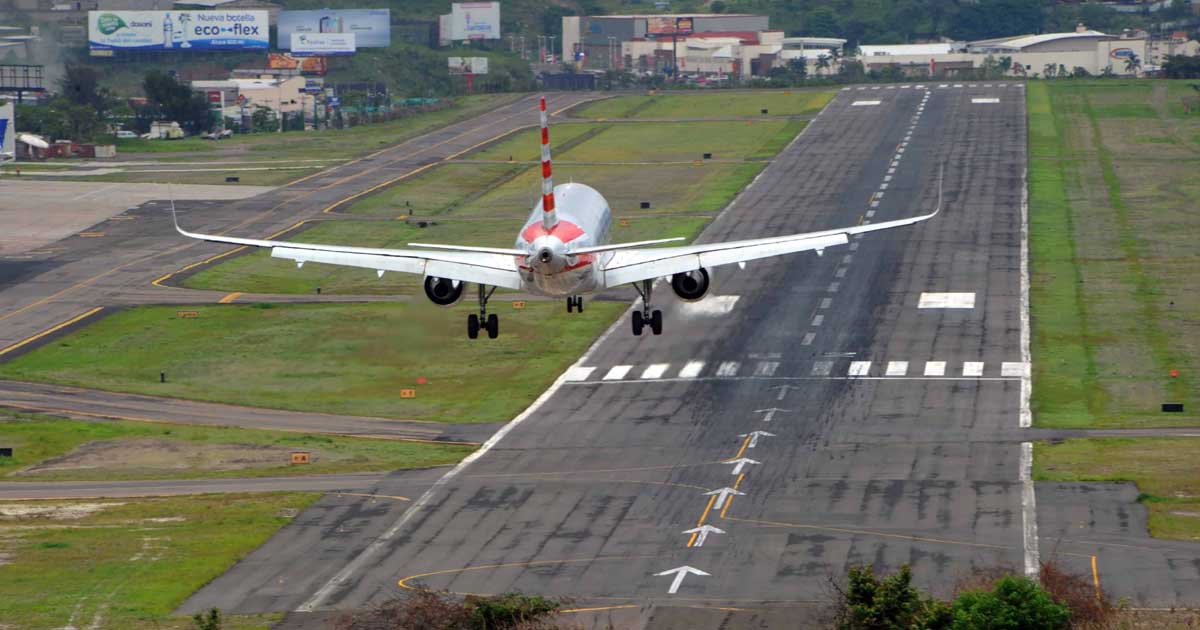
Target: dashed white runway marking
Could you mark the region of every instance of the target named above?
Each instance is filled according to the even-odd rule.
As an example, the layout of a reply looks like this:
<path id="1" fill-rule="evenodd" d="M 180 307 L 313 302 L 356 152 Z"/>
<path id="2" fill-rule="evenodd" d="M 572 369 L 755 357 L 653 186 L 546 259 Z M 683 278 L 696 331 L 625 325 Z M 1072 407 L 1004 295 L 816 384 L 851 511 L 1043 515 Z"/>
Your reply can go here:
<path id="1" fill-rule="evenodd" d="M 982 376 L 984 366 L 984 362 L 963 362 L 962 375 L 965 376 L 977 377 Z"/>
<path id="2" fill-rule="evenodd" d="M 827 298 L 822 298 L 818 308 L 823 310 L 829 308 L 832 304 L 832 298 L 825 297 Z"/>
<path id="3" fill-rule="evenodd" d="M 974 104 L 993 104 L 998 103 L 1001 101 L 997 98 L 972 98 L 971 101 Z"/>
<path id="4" fill-rule="evenodd" d="M 603 378 L 603 380 L 618 380 L 623 379 L 632 368 L 632 365 L 618 365 L 613 367 L 607 372 Z"/>
<path id="5" fill-rule="evenodd" d="M 1001 375 L 1004 377 L 1013 377 L 1026 378 L 1030 376 L 1030 364 L 1023 362 L 1002 362 L 1001 367 Z"/>
<path id="6" fill-rule="evenodd" d="M 888 376 L 904 376 L 907 374 L 908 366 L 908 361 L 889 361 L 886 368 L 885 375 Z"/>
<path id="7" fill-rule="evenodd" d="M 833 361 L 819 361 L 814 363 L 811 374 L 815 376 L 827 376 L 831 373 L 833 365 Z"/>
<path id="8" fill-rule="evenodd" d="M 856 251 L 859 249 L 860 243 L 856 242 L 852 243 L 850 243 L 848 247 L 851 252 Z"/>
<path id="9" fill-rule="evenodd" d="M 679 378 L 693 378 L 699 375 L 702 371 L 705 365 L 705 361 L 690 361 L 683 367 L 679 373 Z"/>
<path id="10" fill-rule="evenodd" d="M 814 316 L 812 320 L 811 325 L 815 327 L 818 327 L 822 325 L 824 319 L 824 315 L 818 315 Z"/>
<path id="11" fill-rule="evenodd" d="M 945 372 L 946 362 L 942 361 L 929 361 L 925 363 L 924 376 L 944 376 Z"/>
<path id="12" fill-rule="evenodd" d="M 729 377 L 736 376 L 740 367 L 740 363 L 735 361 L 727 361 L 721 363 L 718 367 L 716 375 L 722 377 Z"/>
<path id="13" fill-rule="evenodd" d="M 858 101 L 854 101 L 851 106 L 874 106 L 878 105 L 882 102 L 878 100 L 862 100 Z"/>
<path id="14" fill-rule="evenodd" d="M 869 210 L 866 214 L 867 219 L 868 218 L 872 218 L 876 215 L 874 210 Z"/>
<path id="15" fill-rule="evenodd" d="M 853 255 L 852 254 L 848 254 L 843 256 L 842 264 L 849 264 L 851 263 L 853 259 Z"/>
<path id="16" fill-rule="evenodd" d="M 647 367 L 641 374 L 640 379 L 657 379 L 662 377 L 670 366 L 664 362 L 660 364 L 653 364 Z"/>
<path id="17" fill-rule="evenodd" d="M 831 282 L 826 291 L 832 293 L 837 293 L 840 288 L 840 282 Z"/>
<path id="18" fill-rule="evenodd" d="M 571 381 L 582 381 L 587 380 L 592 373 L 597 368 L 591 367 L 572 367 L 567 372 L 564 380 Z"/>
<path id="19" fill-rule="evenodd" d="M 815 333 L 810 332 L 805 334 L 801 342 L 801 346 L 810 346 L 815 338 Z"/>
<path id="20" fill-rule="evenodd" d="M 835 277 L 839 278 L 843 278 L 845 276 L 847 269 L 844 267 L 840 267 L 835 270 Z"/>
<path id="21" fill-rule="evenodd" d="M 679 307 L 681 313 L 685 316 L 719 316 L 729 314 L 741 297 L 737 295 L 713 295 L 696 302 L 682 302 Z"/>
<path id="22" fill-rule="evenodd" d="M 754 376 L 773 376 L 779 366 L 779 362 L 759 362 L 756 367 L 754 372 Z"/>
<path id="23" fill-rule="evenodd" d="M 868 376 L 871 364 L 871 361 L 852 361 L 848 373 L 849 376 Z"/>
<path id="24" fill-rule="evenodd" d="M 918 309 L 948 308 L 957 309 L 973 309 L 975 305 L 975 293 L 927 293 L 920 294 Z"/>

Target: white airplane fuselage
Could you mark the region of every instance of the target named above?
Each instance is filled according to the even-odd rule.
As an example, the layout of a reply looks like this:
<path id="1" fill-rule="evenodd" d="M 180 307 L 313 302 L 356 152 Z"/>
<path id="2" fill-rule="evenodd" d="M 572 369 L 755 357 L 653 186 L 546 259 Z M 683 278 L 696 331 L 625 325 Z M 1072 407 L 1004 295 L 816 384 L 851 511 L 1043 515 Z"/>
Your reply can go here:
<path id="1" fill-rule="evenodd" d="M 557 297 L 571 296 L 588 293 L 602 286 L 599 262 L 612 253 L 597 253 L 570 255 L 569 250 L 608 244 L 611 228 L 611 209 L 602 195 L 591 187 L 576 182 L 554 186 L 557 220 L 549 230 L 544 224 L 543 202 L 539 201 L 532 211 L 516 240 L 516 248 L 532 252 L 528 258 L 518 258 L 517 262 L 525 291 L 534 294 Z"/>

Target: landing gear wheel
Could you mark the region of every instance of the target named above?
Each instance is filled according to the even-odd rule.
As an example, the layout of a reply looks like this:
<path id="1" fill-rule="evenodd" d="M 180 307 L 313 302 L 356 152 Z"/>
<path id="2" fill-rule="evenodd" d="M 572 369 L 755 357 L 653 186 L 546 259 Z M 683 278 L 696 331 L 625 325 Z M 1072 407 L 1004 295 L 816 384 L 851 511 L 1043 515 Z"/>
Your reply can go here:
<path id="1" fill-rule="evenodd" d="M 566 298 L 567 304 L 567 313 L 576 312 L 583 313 L 583 301 L 582 296 L 569 296 Z"/>
<path id="2" fill-rule="evenodd" d="M 663 321 L 662 312 L 659 310 L 654 310 L 649 320 L 649 324 L 654 335 L 661 335 L 662 331 Z"/>
<path id="3" fill-rule="evenodd" d="M 486 330 L 489 338 L 494 339 L 498 337 L 499 329 L 498 316 L 494 314 L 490 314 L 487 318 Z"/>
<path id="4" fill-rule="evenodd" d="M 632 315 L 632 331 L 635 336 L 639 336 L 643 333 L 643 328 L 646 322 L 641 311 L 634 311 Z"/>
<path id="5" fill-rule="evenodd" d="M 477 339 L 480 329 L 480 325 L 479 316 L 472 314 L 468 316 L 467 329 L 469 339 Z"/>

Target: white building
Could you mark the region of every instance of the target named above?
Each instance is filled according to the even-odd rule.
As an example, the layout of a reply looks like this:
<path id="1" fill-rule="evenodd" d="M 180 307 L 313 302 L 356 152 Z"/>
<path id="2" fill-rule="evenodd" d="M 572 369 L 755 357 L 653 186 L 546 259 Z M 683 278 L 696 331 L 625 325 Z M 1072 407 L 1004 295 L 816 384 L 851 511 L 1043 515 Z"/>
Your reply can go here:
<path id="1" fill-rule="evenodd" d="M 259 106 L 266 107 L 277 113 L 311 112 L 313 108 L 313 96 L 304 92 L 307 81 L 304 77 L 295 76 L 284 78 L 238 78 L 208 81 L 191 81 L 192 90 L 204 93 L 212 106 L 223 107 L 223 116 L 230 118 L 239 118 L 244 108 L 245 114 L 250 114 Z"/>

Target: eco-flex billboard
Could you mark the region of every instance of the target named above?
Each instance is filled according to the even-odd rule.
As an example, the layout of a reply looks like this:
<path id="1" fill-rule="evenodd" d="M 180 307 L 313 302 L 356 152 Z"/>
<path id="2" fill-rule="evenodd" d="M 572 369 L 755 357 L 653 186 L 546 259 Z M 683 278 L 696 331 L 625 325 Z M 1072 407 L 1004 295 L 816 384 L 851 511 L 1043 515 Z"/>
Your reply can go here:
<path id="1" fill-rule="evenodd" d="M 280 12 L 277 27 L 279 49 L 290 50 L 294 34 L 353 34 L 356 48 L 389 47 L 391 38 L 390 9 L 355 9 L 353 10 L 324 10 L 284 11 Z"/>
<path id="2" fill-rule="evenodd" d="M 228 50 L 266 50 L 269 45 L 269 19 L 267 10 L 198 10 L 194 11 L 89 11 L 88 19 L 89 45 L 92 51 L 117 50 L 142 51 L 194 50 L 199 51 Z"/>

